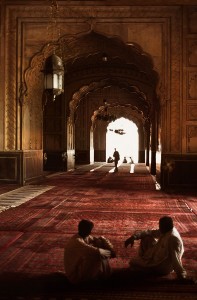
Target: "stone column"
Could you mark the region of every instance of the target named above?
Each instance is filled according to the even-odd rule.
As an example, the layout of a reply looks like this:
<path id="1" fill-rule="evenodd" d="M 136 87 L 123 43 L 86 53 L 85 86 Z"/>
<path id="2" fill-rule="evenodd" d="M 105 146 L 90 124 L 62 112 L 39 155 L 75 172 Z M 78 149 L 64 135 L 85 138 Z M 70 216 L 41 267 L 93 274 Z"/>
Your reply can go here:
<path id="1" fill-rule="evenodd" d="M 150 171 L 152 175 L 156 175 L 156 151 L 157 147 L 156 130 L 157 126 L 156 125 L 156 114 L 154 110 L 152 116 L 151 133 L 151 167 Z"/>
<path id="2" fill-rule="evenodd" d="M 143 126 L 140 125 L 138 129 L 139 137 L 139 145 L 138 158 L 138 162 L 140 163 L 144 163 L 145 161 L 145 146 L 144 141 L 145 143 L 144 131 Z"/>

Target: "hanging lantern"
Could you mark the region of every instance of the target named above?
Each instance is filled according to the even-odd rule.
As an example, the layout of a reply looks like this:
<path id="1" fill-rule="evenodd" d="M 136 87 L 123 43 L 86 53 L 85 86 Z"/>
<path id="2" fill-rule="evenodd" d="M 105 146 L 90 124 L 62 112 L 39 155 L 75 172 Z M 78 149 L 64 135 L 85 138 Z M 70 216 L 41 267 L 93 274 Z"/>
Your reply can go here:
<path id="1" fill-rule="evenodd" d="M 53 54 L 47 58 L 45 62 L 44 71 L 43 69 L 44 77 L 44 88 L 47 95 L 53 96 L 53 101 L 55 101 L 56 96 L 57 96 L 64 92 L 64 86 L 63 88 L 64 82 L 64 67 L 61 58 L 54 54 Z"/>

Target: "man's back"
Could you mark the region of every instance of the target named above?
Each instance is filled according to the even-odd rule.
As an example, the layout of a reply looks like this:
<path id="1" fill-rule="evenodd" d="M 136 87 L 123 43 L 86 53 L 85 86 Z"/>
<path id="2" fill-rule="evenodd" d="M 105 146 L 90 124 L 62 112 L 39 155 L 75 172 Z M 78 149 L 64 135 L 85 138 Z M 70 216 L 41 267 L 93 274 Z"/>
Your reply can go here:
<path id="1" fill-rule="evenodd" d="M 113 157 L 117 160 L 119 160 L 120 159 L 119 154 L 119 153 L 116 149 L 116 151 L 114 151 Z"/>
<path id="2" fill-rule="evenodd" d="M 100 254 L 98 249 L 86 243 L 83 238 L 76 234 L 69 240 L 64 249 L 64 264 L 66 275 L 67 275 L 69 280 L 74 283 L 82 281 L 87 279 L 87 280 L 91 279 L 91 277 L 95 276 L 95 272 L 98 270 L 94 270 L 94 266 L 93 262 L 98 262 L 98 266 L 100 262 Z M 90 270 L 90 266 L 92 266 L 92 270 Z"/>
<path id="3" fill-rule="evenodd" d="M 132 261 L 131 263 L 136 269 L 136 266 L 145 270 L 151 269 L 158 273 L 165 275 L 168 274 L 174 270 L 178 277 L 182 277 L 186 275 L 186 272 L 183 267 L 181 260 L 184 250 L 183 242 L 181 237 L 179 233 L 174 226 L 173 229 L 169 231 L 164 234 L 159 234 L 159 230 L 150 230 L 140 233 L 144 236 L 143 239 L 150 238 L 148 237 L 158 238 L 157 242 L 153 246 L 148 248 L 143 254 L 143 255 L 136 260 Z M 147 231 L 147 236 L 145 235 Z"/>

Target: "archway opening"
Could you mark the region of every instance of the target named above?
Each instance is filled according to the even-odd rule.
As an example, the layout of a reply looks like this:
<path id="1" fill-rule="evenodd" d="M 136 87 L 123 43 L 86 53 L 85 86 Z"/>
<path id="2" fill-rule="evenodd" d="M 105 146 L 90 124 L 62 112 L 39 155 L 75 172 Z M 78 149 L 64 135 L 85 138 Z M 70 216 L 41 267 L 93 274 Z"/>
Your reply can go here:
<path id="1" fill-rule="evenodd" d="M 119 152 L 120 156 L 120 160 L 123 161 L 124 157 L 126 157 L 127 161 L 130 162 L 131 157 L 135 164 L 136 163 L 138 162 L 139 139 L 138 129 L 135 123 L 129 120 L 122 117 L 113 122 L 109 123 L 108 128 L 107 126 L 106 143 L 106 161 L 107 161 L 109 157 L 113 157 L 114 148 L 116 148 Z"/>

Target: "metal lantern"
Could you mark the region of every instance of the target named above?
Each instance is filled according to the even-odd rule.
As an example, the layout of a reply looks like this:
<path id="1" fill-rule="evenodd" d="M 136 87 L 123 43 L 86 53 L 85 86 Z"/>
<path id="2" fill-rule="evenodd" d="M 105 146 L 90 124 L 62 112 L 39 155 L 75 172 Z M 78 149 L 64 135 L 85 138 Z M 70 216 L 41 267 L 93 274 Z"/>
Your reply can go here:
<path id="1" fill-rule="evenodd" d="M 57 96 L 64 92 L 64 86 L 63 88 L 64 82 L 64 67 L 61 58 L 54 54 L 53 54 L 47 58 L 45 62 L 44 71 L 43 69 L 44 75 L 44 88 L 47 94 L 53 96 L 53 100 L 55 100 L 56 96 Z"/>

